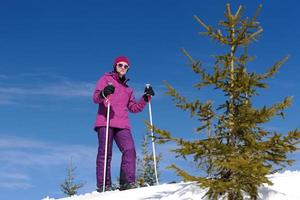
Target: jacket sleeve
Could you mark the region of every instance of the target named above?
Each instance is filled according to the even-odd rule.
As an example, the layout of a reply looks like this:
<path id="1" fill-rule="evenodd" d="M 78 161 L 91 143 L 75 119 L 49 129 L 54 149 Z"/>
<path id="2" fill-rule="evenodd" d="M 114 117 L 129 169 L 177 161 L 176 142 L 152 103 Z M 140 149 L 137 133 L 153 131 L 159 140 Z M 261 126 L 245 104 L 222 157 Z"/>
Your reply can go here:
<path id="1" fill-rule="evenodd" d="M 129 103 L 128 104 L 128 108 L 130 112 L 135 113 L 141 112 L 144 108 L 147 103 L 142 96 L 138 102 L 136 102 L 133 92 L 133 90 L 130 95 Z"/>
<path id="2" fill-rule="evenodd" d="M 106 79 L 103 75 L 103 77 L 101 77 L 98 81 L 96 85 L 96 87 L 93 94 L 93 102 L 97 104 L 99 104 L 103 102 L 104 100 L 104 99 L 99 97 L 99 96 L 101 92 L 104 88 L 106 85 Z"/>

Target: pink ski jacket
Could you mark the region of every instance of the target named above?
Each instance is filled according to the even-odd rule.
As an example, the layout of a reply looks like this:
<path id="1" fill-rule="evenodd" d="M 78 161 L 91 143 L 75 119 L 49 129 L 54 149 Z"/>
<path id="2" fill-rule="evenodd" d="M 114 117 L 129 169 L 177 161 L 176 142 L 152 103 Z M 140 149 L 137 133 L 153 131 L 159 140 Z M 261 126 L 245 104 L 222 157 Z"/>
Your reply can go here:
<path id="1" fill-rule="evenodd" d="M 98 96 L 101 92 L 107 85 L 112 84 L 115 88 L 114 93 L 110 97 L 110 120 L 109 125 L 110 127 L 126 129 L 130 129 L 130 124 L 128 116 L 128 111 L 135 113 L 141 112 L 144 108 L 147 103 L 142 97 L 138 102 L 135 99 L 132 88 L 128 87 L 125 80 L 123 84 L 119 79 L 118 74 L 110 72 L 112 73 L 105 73 L 98 81 L 93 95 L 93 99 L 94 103 L 99 104 L 96 120 L 94 127 L 96 129 L 97 127 L 106 126 L 107 108 L 107 103 L 105 99 Z"/>

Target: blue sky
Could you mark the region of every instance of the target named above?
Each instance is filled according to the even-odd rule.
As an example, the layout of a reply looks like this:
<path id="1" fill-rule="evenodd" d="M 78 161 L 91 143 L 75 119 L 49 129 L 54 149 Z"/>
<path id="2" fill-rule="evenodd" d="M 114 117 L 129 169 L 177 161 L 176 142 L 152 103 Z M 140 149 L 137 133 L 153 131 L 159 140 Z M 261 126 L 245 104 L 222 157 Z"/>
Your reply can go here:
<path id="1" fill-rule="evenodd" d="M 188 114 L 176 109 L 169 97 L 164 95 L 163 80 L 166 80 L 186 96 L 204 99 L 220 99 L 220 93 L 207 90 L 196 91 L 190 86 L 198 81 L 186 64 L 187 60 L 180 50 L 183 46 L 195 57 L 207 65 L 213 65 L 212 55 L 220 51 L 219 45 L 204 36 L 199 36 L 198 32 L 203 30 L 192 17 L 196 14 L 207 23 L 215 26 L 223 16 L 226 2 L 232 3 L 232 9 L 236 9 L 239 4 L 246 5 L 246 14 L 251 16 L 262 1 L 250 0 L 246 1 L 200 0 L 179 1 L 163 0 L 98 1 L 94 0 L 77 1 L 71 0 L 24 0 L 1 1 L 0 12 L 0 166 L 0 199 L 20 200 L 40 199 L 48 195 L 52 197 L 63 197 L 58 185 L 64 180 L 66 168 L 71 158 L 76 168 L 77 180 L 87 183 L 80 193 L 95 190 L 95 162 L 97 146 L 97 138 L 93 131 L 93 127 L 97 105 L 92 103 L 92 94 L 96 82 L 103 73 L 111 70 L 112 60 L 119 55 L 127 55 L 132 64 L 128 75 L 131 79 L 130 84 L 136 91 L 136 99 L 140 97 L 146 83 L 151 83 L 157 94 L 153 100 L 153 118 L 154 124 L 179 136 L 187 138 L 193 137 L 193 130 L 198 123 L 190 119 Z M 300 97 L 298 72 L 300 63 L 299 56 L 300 52 L 298 10 L 299 2 L 294 0 L 264 2 L 262 11 L 259 18 L 264 31 L 259 41 L 250 46 L 249 52 L 258 59 L 249 65 L 249 69 L 258 72 L 264 72 L 278 60 L 287 54 L 291 57 L 275 77 L 268 81 L 270 85 L 269 89 L 262 91 L 260 96 L 256 98 L 257 105 L 270 105 L 281 100 L 286 96 L 294 96 L 293 106 L 286 111 L 286 120 L 275 119 L 266 125 L 267 129 L 283 132 L 299 127 Z M 157 146 L 157 152 L 163 152 L 165 156 L 161 162 L 162 182 L 166 182 L 180 179 L 164 167 L 175 161 L 181 166 L 190 165 L 177 160 L 168 151 L 173 145 Z M 137 150 L 139 152 L 143 135 L 147 132 L 143 122 L 148 119 L 148 112 L 146 108 L 142 113 L 130 116 Z M 113 157 L 113 176 L 115 181 L 119 173 L 120 153 L 115 146 Z M 297 153 L 295 165 L 288 169 L 300 169 L 300 157 Z"/>

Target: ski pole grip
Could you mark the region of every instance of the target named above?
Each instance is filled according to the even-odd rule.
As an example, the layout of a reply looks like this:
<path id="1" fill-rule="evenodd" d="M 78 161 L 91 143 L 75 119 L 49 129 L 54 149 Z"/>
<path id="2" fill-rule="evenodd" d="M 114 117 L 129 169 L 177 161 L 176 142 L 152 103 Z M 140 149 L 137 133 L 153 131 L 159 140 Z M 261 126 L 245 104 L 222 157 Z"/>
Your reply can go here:
<path id="1" fill-rule="evenodd" d="M 148 97 L 148 101 L 149 103 L 151 99 L 151 95 L 147 95 Z M 151 86 L 148 82 L 148 84 L 146 84 L 146 88 L 149 88 Z"/>
<path id="2" fill-rule="evenodd" d="M 107 104 L 110 100 L 110 96 L 109 94 L 106 98 L 106 102 Z M 108 82 L 108 85 L 112 85 L 113 86 L 112 82 Z"/>

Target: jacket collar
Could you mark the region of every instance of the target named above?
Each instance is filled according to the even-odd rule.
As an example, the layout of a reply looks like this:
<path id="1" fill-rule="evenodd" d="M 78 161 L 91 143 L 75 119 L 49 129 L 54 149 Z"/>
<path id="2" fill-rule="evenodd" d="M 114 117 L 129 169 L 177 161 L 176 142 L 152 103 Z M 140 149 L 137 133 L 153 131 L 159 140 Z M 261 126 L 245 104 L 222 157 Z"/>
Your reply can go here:
<path id="1" fill-rule="evenodd" d="M 125 76 L 121 79 L 118 74 L 119 73 L 117 73 L 113 71 L 113 72 L 108 73 L 119 83 L 127 87 L 128 87 L 127 82 L 131 79 L 127 79 Z"/>

